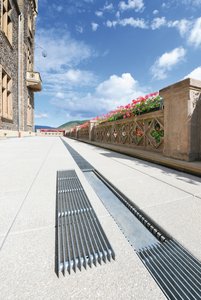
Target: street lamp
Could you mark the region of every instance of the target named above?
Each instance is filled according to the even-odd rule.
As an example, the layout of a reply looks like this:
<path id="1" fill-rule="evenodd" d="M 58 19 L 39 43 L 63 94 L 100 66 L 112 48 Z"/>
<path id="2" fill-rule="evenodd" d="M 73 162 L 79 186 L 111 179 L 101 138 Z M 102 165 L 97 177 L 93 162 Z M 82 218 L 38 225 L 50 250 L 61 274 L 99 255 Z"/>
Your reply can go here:
<path id="1" fill-rule="evenodd" d="M 41 46 L 35 43 L 36 47 L 34 48 L 38 48 L 42 49 L 41 55 L 45 58 L 47 57 L 47 51 Z"/>

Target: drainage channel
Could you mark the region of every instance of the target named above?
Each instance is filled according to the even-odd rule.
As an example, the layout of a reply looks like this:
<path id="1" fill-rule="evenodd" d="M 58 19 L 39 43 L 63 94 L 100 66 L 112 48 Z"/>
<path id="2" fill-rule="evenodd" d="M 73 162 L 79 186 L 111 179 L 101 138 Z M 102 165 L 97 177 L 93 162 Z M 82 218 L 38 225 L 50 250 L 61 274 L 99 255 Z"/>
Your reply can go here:
<path id="1" fill-rule="evenodd" d="M 110 188 L 105 185 L 105 179 L 98 178 L 95 171 L 93 172 L 86 172 L 85 175 L 91 185 L 115 221 L 121 229 L 141 260 L 159 285 L 168 299 L 201 299 L 201 264 L 195 259 L 182 247 L 173 240 L 166 238 L 160 232 L 160 239 L 162 235 L 163 242 L 161 241 L 142 224 L 133 214 L 132 210 L 128 209 L 123 202 L 119 201 L 119 199 L 112 191 L 113 187 Z"/>
<path id="2" fill-rule="evenodd" d="M 122 231 L 143 263 L 162 290 L 168 299 L 183 300 L 190 299 L 188 300 L 195 299 L 196 300 L 201 299 L 201 263 L 195 258 L 185 249 L 175 241 L 166 236 L 154 225 L 136 208 L 132 202 L 119 191 L 105 178 L 90 165 L 91 167 L 81 168 L 87 179 L 102 202 Z M 83 167 L 82 156 L 71 147 L 63 140 L 62 140 L 77 164 Z"/>
<path id="3" fill-rule="evenodd" d="M 65 275 L 67 270 L 70 274 L 73 269 L 76 273 L 77 267 L 81 272 L 82 267 L 87 268 L 87 266 L 97 265 L 97 263 L 102 264 L 102 260 L 106 263 L 107 260 L 115 259 L 115 254 L 103 230 L 87 196 L 77 175 L 74 170 L 69 170 L 65 171 L 57 171 L 57 238 L 58 239 L 57 244 L 57 275 L 61 272 Z"/>

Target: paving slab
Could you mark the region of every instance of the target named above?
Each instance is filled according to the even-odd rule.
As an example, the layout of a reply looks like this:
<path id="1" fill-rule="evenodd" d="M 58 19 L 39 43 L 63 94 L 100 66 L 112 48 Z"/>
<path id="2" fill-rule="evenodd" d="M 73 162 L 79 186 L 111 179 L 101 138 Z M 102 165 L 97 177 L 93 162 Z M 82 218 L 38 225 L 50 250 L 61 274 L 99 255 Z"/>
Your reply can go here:
<path id="1" fill-rule="evenodd" d="M 35 180 L 34 184 L 30 190 L 28 195 L 19 215 L 12 230 L 17 231 L 24 230 L 24 227 L 32 229 L 34 228 L 52 225 L 55 226 L 55 210 L 56 180 L 56 176 L 57 170 L 64 169 L 71 169 L 76 167 L 74 162 L 60 140 L 61 139 L 56 139 L 53 146 L 46 159 Z"/>
<path id="2" fill-rule="evenodd" d="M 0 210 L 1 214 L 0 221 L 0 234 L 6 234 L 10 227 L 12 222 L 15 217 L 18 210 L 19 210 L 20 206 L 24 199 L 26 194 L 24 191 L 15 191 L 11 192 L 7 192 L 1 193 L 0 200 Z"/>
<path id="3" fill-rule="evenodd" d="M 0 235 L 0 248 L 2 244 L 5 237 L 4 235 Z"/>
<path id="4" fill-rule="evenodd" d="M 162 227 L 166 230 L 169 235 L 174 237 L 180 244 L 184 246 L 196 257 L 201 261 L 201 250 L 199 241 L 201 236 L 201 199 L 192 196 L 185 199 L 182 199 L 179 201 L 172 202 L 161 205 L 156 205 L 152 207 L 147 207 L 142 210 L 146 213 Z"/>
<path id="5" fill-rule="evenodd" d="M 172 186 L 182 190 L 189 193 L 194 194 L 200 193 L 201 187 L 201 178 L 196 176 L 177 171 L 166 167 L 157 165 L 149 162 L 147 162 L 121 154 L 112 152 L 104 151 L 103 153 L 99 148 L 98 153 L 99 153 L 116 161 L 120 163 L 128 166 L 129 168 L 134 169 L 143 174 L 146 174 L 152 178 L 154 178 L 161 182 L 165 182 Z M 147 167 L 150 170 L 147 174 Z"/>

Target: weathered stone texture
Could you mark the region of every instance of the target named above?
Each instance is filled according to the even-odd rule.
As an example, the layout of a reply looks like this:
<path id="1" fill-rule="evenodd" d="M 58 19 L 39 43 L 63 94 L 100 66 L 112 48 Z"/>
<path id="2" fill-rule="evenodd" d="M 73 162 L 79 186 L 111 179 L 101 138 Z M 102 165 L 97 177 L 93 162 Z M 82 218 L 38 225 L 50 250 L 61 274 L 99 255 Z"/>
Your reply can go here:
<path id="1" fill-rule="evenodd" d="M 12 46 L 9 42 L 7 38 L 4 33 L 0 29 L 0 64 L 2 67 L 11 78 L 12 80 L 12 92 L 13 114 L 13 119 L 14 120 L 10 121 L 0 118 L 0 129 L 17 130 L 18 126 L 18 96 L 17 92 L 18 88 L 17 86 L 18 84 L 17 80 L 18 76 L 18 13 L 16 8 L 13 4 L 12 15 L 11 15 L 13 22 L 13 31 Z M 0 6 L 1 4 L 2 6 L 2 1 L 0 1 Z M 0 99 L 0 105 L 1 103 L 1 99 Z M 1 10 L 1 6 L 0 7 L 0 12 Z"/>
<path id="2" fill-rule="evenodd" d="M 160 94 L 164 99 L 164 128 L 165 132 L 164 145 L 164 155 L 170 157 L 189 161 L 196 160 L 201 158 L 201 121 L 200 123 L 201 107 L 200 103 L 201 101 L 201 82 L 193 79 L 188 78 L 182 81 L 160 90 Z"/>
<path id="3" fill-rule="evenodd" d="M 32 68 L 28 70 L 27 59 L 27 49 L 29 48 L 31 55 L 33 61 L 34 55 L 34 45 L 35 23 L 36 11 L 37 5 L 37 1 L 33 0 L 17 0 L 11 1 L 12 5 L 12 21 L 13 27 L 12 46 L 9 42 L 2 30 L 0 30 L 0 65 L 12 79 L 12 93 L 13 115 L 13 120 L 6 120 L 0 117 L 0 130 L 23 131 L 27 131 L 29 132 L 34 130 L 34 93 L 32 89 L 27 87 L 27 71 L 34 71 L 34 61 L 32 64 Z M 28 122 L 27 118 L 28 104 L 32 106 L 32 122 Z M 33 30 L 31 38 L 30 37 L 28 25 L 29 21 L 29 15 L 33 21 Z M 19 20 L 19 15 L 20 11 L 22 14 L 21 23 L 20 21 L 21 30 L 20 37 L 19 34 L 18 26 Z M 20 78 L 18 78 L 18 66 L 20 66 L 21 72 Z M 20 113 L 18 110 L 18 101 L 20 101 Z M 21 45 L 18 50 L 19 38 L 21 41 Z M 20 83 L 20 88 L 18 91 L 18 80 Z M 19 61 L 19 53 L 23 53 L 22 54 Z M 1 10 L 2 1 L 0 1 L 0 8 Z M 2 99 L 0 99 L 0 107 L 1 103 Z M 20 90 L 20 96 L 18 94 Z M 19 118 L 20 120 L 20 126 L 19 123 Z"/>

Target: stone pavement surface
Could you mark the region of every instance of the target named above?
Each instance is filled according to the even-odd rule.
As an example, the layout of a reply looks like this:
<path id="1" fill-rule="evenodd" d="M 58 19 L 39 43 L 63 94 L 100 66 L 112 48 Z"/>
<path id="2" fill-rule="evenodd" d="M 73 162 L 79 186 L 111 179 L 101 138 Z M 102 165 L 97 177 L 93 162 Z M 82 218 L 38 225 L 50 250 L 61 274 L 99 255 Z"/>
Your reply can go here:
<path id="1" fill-rule="evenodd" d="M 201 178 L 141 160 L 90 145 L 73 140 L 67 139 L 69 144 L 73 147 L 101 173 L 112 183 L 119 189 L 143 211 L 164 231 L 174 238 L 190 251 L 196 257 L 201 261 Z"/>
<path id="2" fill-rule="evenodd" d="M 157 300 L 166 298 L 136 255 L 134 251 L 114 221 L 110 216 L 90 186 L 82 173 L 59 138 L 37 138 L 31 138 L 0 140 L 0 250 L 0 299 L 89 299 L 150 299 Z M 116 260 L 87 270 L 78 271 L 69 275 L 57 277 L 54 271 L 55 265 L 55 211 L 56 189 L 56 170 L 75 169 L 95 210 L 101 224 L 116 254 Z M 80 148 L 87 157 L 93 153 L 92 162 L 101 163 L 101 158 L 105 163 L 105 159 L 113 164 L 114 160 L 99 153 L 100 149 L 96 149 L 77 142 L 76 147 Z M 70 141 L 73 147 L 75 143 Z M 118 166 L 120 162 L 115 162 Z"/>

